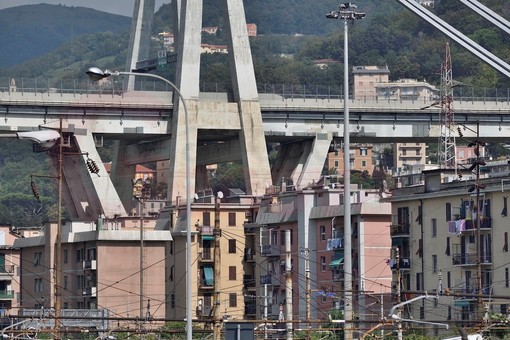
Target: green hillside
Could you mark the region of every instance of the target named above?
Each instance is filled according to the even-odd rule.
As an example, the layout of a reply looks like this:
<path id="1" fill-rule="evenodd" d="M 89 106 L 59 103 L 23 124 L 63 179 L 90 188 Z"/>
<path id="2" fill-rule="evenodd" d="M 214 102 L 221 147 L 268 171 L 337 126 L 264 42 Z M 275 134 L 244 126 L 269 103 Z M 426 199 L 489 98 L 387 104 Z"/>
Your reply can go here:
<path id="1" fill-rule="evenodd" d="M 130 29 L 131 22 L 130 18 L 81 7 L 71 7 L 60 5 L 37 4 L 8 8 L 0 11 L 0 47 L 0 67 L 6 67 L 18 64 L 50 52 L 73 39 L 84 34 L 100 32 L 108 32 L 119 33 Z"/>

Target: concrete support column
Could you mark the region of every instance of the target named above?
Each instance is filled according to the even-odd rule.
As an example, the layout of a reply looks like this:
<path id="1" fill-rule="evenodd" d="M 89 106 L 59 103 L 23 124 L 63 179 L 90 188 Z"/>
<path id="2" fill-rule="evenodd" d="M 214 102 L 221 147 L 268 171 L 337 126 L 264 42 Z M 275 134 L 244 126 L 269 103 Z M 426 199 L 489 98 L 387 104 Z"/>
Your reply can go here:
<path id="1" fill-rule="evenodd" d="M 64 170 L 65 186 L 68 188 L 73 187 L 68 191 L 74 195 L 81 195 L 86 192 L 87 198 L 83 197 L 78 201 L 73 198 L 74 205 L 79 204 L 87 217 L 95 219 L 101 214 L 112 218 L 115 214 L 126 215 L 126 210 L 102 162 L 95 146 L 95 142 L 91 133 L 84 135 L 75 134 L 75 139 L 81 153 L 88 153 L 88 157 L 95 161 L 99 169 L 99 176 L 94 174 L 90 174 L 85 164 L 87 157 L 86 155 L 72 157 L 81 157 L 84 162 L 76 166 L 76 162 L 71 161 L 64 154 Z M 84 185 L 83 190 L 78 190 L 74 187 L 79 183 L 91 183 L 94 190 L 86 189 L 91 186 Z M 81 180 L 76 179 L 75 176 L 82 176 Z M 86 208 L 90 205 L 90 209 Z"/>
<path id="2" fill-rule="evenodd" d="M 126 72 L 130 72 L 136 68 L 136 62 L 149 58 L 152 25 L 155 7 L 155 0 L 136 0 L 133 13 L 131 33 L 126 64 Z M 125 91 L 130 91 L 134 90 L 134 76 L 127 76 L 127 82 L 124 87 Z"/>

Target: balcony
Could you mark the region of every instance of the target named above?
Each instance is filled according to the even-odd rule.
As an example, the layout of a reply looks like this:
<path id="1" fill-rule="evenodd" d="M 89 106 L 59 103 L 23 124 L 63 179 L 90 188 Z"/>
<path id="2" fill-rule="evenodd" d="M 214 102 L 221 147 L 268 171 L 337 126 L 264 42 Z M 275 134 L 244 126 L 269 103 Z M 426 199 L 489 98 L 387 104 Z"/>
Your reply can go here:
<path id="1" fill-rule="evenodd" d="M 411 263 L 410 258 L 401 258 L 399 261 L 398 266 L 400 270 L 407 270 L 411 269 Z M 397 264 L 396 259 L 390 259 L 390 268 L 393 270 L 397 270 Z"/>
<path id="2" fill-rule="evenodd" d="M 265 284 L 270 285 L 272 284 L 272 276 L 271 274 L 267 274 L 265 275 L 261 275 L 260 278 L 260 283 L 261 285 Z"/>
<path id="3" fill-rule="evenodd" d="M 410 224 L 406 223 L 404 224 L 395 224 L 390 226 L 390 232 L 392 237 L 396 237 L 395 236 L 399 237 L 406 236 L 404 237 L 409 237 L 410 233 Z"/>
<path id="4" fill-rule="evenodd" d="M 452 255 L 452 264 L 456 266 L 472 266 L 477 265 L 477 253 L 469 253 L 459 252 Z M 484 252 L 480 254 L 481 256 L 481 265 L 492 265 L 492 253 L 488 252 Z"/>
<path id="5" fill-rule="evenodd" d="M 245 316 L 252 316 L 256 315 L 256 312 L 257 308 L 256 304 L 252 303 L 246 303 L 245 301 L 245 307 L 244 312 Z"/>
<path id="6" fill-rule="evenodd" d="M 341 271 L 333 271 L 332 274 L 332 281 L 335 282 L 343 282 L 344 280 L 344 272 L 343 270 Z"/>
<path id="7" fill-rule="evenodd" d="M 279 245 L 261 245 L 261 256 L 280 256 L 281 252 L 280 247 Z"/>
<path id="8" fill-rule="evenodd" d="M 256 281 L 253 277 L 252 275 L 243 275 L 243 284 L 245 289 L 254 288 L 256 287 Z"/>
<path id="9" fill-rule="evenodd" d="M 91 297 L 96 297 L 97 293 L 97 287 L 86 287 L 85 289 L 84 287 L 83 294 L 81 295 Z"/>
<path id="10" fill-rule="evenodd" d="M 14 298 L 14 291 L 12 290 L 0 290 L 0 299 L 3 300 L 9 300 Z"/>
<path id="11" fill-rule="evenodd" d="M 0 281 L 11 281 L 14 271 L 14 265 L 9 265 L 5 266 L 0 266 Z"/>
<path id="12" fill-rule="evenodd" d="M 83 262 L 83 269 L 86 270 L 97 270 L 97 261 L 95 260 L 86 260 L 84 261 Z"/>
<path id="13" fill-rule="evenodd" d="M 196 228 L 201 235 L 213 235 L 214 226 L 200 226 Z"/>
<path id="14" fill-rule="evenodd" d="M 244 261 L 247 262 L 252 262 L 254 261 L 255 249 L 251 248 L 245 248 L 244 253 Z"/>
<path id="15" fill-rule="evenodd" d="M 459 220 L 449 221 L 448 224 L 448 231 L 451 233 L 461 234 L 463 232 L 467 231 L 471 232 L 477 229 L 477 219 L 457 219 Z M 492 217 L 481 217 L 480 222 L 480 230 L 492 230 Z"/>
<path id="16" fill-rule="evenodd" d="M 213 258 L 211 248 L 203 248 L 202 252 L 199 252 L 198 255 L 198 260 L 201 262 L 212 262 L 213 260 Z"/>

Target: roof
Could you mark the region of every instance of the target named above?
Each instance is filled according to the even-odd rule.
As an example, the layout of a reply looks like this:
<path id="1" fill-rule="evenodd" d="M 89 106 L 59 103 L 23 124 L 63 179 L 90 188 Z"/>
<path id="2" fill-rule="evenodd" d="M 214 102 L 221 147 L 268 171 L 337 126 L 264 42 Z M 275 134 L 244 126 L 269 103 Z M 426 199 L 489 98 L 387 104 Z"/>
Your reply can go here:
<path id="1" fill-rule="evenodd" d="M 387 66 L 382 67 L 376 66 L 353 66 L 353 70 L 352 73 L 355 74 L 390 74 L 390 72 Z"/>

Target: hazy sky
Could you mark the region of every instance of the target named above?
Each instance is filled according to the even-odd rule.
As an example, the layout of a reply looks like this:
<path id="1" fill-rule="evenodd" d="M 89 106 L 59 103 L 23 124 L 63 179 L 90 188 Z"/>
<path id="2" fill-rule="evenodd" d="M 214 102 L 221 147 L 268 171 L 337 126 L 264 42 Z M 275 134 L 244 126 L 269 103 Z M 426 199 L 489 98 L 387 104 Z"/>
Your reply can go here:
<path id="1" fill-rule="evenodd" d="M 98 10 L 112 13 L 132 17 L 135 0 L 0 0 L 0 10 L 5 8 L 19 6 L 23 5 L 44 3 L 57 5 L 60 4 L 68 6 L 74 6 L 94 8 Z M 163 4 L 172 2 L 170 0 L 156 0 L 156 11 Z"/>

